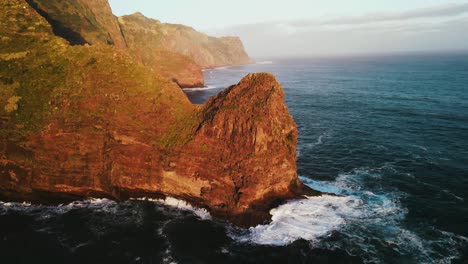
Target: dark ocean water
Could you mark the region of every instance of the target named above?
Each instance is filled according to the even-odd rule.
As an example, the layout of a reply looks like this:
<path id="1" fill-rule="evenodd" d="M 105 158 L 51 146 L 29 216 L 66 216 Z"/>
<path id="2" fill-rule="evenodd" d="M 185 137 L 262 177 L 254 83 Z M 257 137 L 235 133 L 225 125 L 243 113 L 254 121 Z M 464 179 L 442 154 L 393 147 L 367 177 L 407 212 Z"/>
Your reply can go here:
<path id="1" fill-rule="evenodd" d="M 3 263 L 368 263 L 468 263 L 468 55 L 421 55 L 415 56 L 334 58 L 329 59 L 278 60 L 251 65 L 204 71 L 208 89 L 187 91 L 189 98 L 199 104 L 250 72 L 270 72 L 275 74 L 285 90 L 287 104 L 298 125 L 300 136 L 298 147 L 298 172 L 304 182 L 313 188 L 342 195 L 311 198 L 303 201 L 292 201 L 272 211 L 273 219 L 271 224 L 243 230 L 222 222 L 212 221 L 207 213 L 177 201 L 130 201 L 119 204 L 108 200 L 90 200 L 57 207 L 4 203 L 0 203 L 0 257 Z"/>

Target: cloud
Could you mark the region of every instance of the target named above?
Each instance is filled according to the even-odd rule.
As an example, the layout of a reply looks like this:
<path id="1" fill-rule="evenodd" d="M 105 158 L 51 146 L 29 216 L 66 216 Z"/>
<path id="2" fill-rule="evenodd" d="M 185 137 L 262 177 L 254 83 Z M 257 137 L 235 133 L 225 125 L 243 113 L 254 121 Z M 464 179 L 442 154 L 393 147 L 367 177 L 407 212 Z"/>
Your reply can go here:
<path id="1" fill-rule="evenodd" d="M 301 54 L 330 54 L 363 53 L 369 52 L 373 53 L 398 51 L 433 50 L 454 50 L 467 49 L 468 37 L 468 3 L 464 4 L 450 4 L 418 9 L 397 13 L 379 13 L 367 14 L 362 16 L 346 17 L 322 20 L 276 21 L 234 26 L 227 29 L 209 32 L 218 35 L 228 34 L 240 36 L 250 54 L 254 56 L 292 55 L 297 56 Z"/>
<path id="2" fill-rule="evenodd" d="M 302 27 L 322 25 L 354 25 L 383 22 L 402 21 L 417 19 L 425 19 L 432 18 L 451 17 L 468 13 L 468 3 L 463 4 L 453 4 L 443 5 L 427 8 L 422 8 L 403 12 L 393 13 L 373 13 L 360 16 L 338 18 L 320 22 L 307 20 L 295 21 L 290 23 L 293 26 Z"/>
<path id="3" fill-rule="evenodd" d="M 355 16 L 336 18 L 327 20 L 307 19 L 291 21 L 274 21 L 233 26 L 231 29 L 244 28 L 254 28 L 263 30 L 275 27 L 284 29 L 289 33 L 297 31 L 304 28 L 327 26 L 353 26 L 371 24 L 386 22 L 402 22 L 415 19 L 428 19 L 452 17 L 462 15 L 468 13 L 468 3 L 462 4 L 449 4 L 417 9 L 401 12 L 395 12 L 391 13 L 385 12 L 380 12 L 372 13 L 360 16 Z"/>

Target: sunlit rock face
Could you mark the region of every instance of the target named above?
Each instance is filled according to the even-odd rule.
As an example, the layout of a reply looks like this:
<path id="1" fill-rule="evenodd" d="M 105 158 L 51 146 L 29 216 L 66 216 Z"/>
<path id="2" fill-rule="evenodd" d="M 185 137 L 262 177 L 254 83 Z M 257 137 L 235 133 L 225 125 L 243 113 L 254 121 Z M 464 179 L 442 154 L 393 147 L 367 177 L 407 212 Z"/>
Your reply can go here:
<path id="1" fill-rule="evenodd" d="M 286 199 L 314 193 L 303 186 L 297 178 L 296 169 L 297 128 L 285 105 L 283 89 L 271 74 L 264 73 L 248 75 L 238 83 L 199 106 L 191 104 L 178 85 L 141 61 L 138 57 L 119 45 L 98 44 L 76 45 L 57 33 L 50 21 L 37 8 L 22 0 L 14 0 L 0 3 L 2 9 L 0 31 L 2 40 L 0 44 L 0 199 L 39 202 L 58 202 L 92 196 L 119 199 L 172 196 L 207 209 L 216 217 L 230 220 L 239 225 L 247 226 L 261 223 L 269 218 L 268 209 Z M 82 38 L 90 42 L 84 33 Z"/>

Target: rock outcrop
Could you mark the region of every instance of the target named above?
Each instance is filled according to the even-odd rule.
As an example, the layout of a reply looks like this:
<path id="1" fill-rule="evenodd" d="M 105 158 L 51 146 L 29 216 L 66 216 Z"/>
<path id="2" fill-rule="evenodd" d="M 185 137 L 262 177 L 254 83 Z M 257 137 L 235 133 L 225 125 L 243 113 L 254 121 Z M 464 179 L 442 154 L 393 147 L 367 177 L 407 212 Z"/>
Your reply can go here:
<path id="1" fill-rule="evenodd" d="M 250 74 L 241 80 L 239 84 L 230 87 L 218 95 L 209 99 L 199 110 L 200 119 L 191 135 L 191 139 L 184 147 L 182 151 L 177 153 L 171 159 L 173 171 L 178 175 L 187 175 L 200 176 L 209 181 L 209 186 L 202 187 L 200 196 L 216 216 L 230 219 L 237 223 L 247 226 L 256 224 L 269 217 L 268 211 L 272 206 L 285 199 L 296 198 L 302 194 L 316 195 L 317 193 L 307 188 L 299 181 L 296 171 L 296 149 L 298 132 L 294 121 L 285 105 L 283 90 L 272 74 L 265 73 Z"/>
<path id="2" fill-rule="evenodd" d="M 244 78 L 238 85 L 230 87 L 201 106 L 191 104 L 179 87 L 158 72 L 137 61 L 135 56 L 113 45 L 70 45 L 69 41 L 57 36 L 49 21 L 23 0 L 11 0 L 0 4 L 0 94 L 0 199 L 41 202 L 72 200 L 91 196 L 118 199 L 171 196 L 189 201 L 197 206 L 207 208 L 215 217 L 231 220 L 238 225 L 249 226 L 269 219 L 268 209 L 282 200 L 315 193 L 302 185 L 296 174 L 296 156 L 297 128 L 285 105 L 283 91 L 271 74 L 252 74 Z"/>

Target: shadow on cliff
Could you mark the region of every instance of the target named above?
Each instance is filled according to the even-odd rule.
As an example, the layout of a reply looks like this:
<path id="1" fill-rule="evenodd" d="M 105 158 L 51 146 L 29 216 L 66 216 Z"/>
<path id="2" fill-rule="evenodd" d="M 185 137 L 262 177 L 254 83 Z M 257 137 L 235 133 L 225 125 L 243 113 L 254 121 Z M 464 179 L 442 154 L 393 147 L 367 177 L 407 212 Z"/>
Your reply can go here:
<path id="1" fill-rule="evenodd" d="M 60 21 L 53 18 L 44 10 L 40 8 L 39 4 L 32 0 L 24 0 L 43 17 L 48 21 L 52 28 L 55 35 L 63 38 L 68 41 L 72 45 L 82 45 L 89 44 L 81 34 L 66 26 Z"/>

